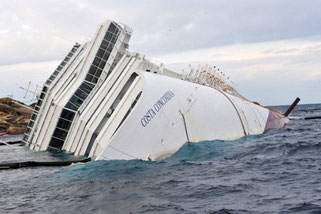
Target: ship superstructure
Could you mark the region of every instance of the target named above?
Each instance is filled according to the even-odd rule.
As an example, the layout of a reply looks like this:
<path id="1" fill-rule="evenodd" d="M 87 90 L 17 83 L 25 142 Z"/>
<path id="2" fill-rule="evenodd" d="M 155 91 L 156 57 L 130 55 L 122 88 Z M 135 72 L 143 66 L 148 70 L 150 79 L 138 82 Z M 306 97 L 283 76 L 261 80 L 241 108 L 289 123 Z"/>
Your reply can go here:
<path id="1" fill-rule="evenodd" d="M 44 85 L 24 137 L 24 142 L 32 149 L 38 151 L 51 149 L 62 150 L 78 155 L 85 155 L 94 159 L 136 159 L 153 160 L 169 156 L 174 153 L 186 142 L 199 142 L 209 140 L 235 140 L 247 135 L 260 134 L 271 128 L 280 128 L 285 126 L 288 120 L 285 116 L 249 101 L 237 92 L 234 85 L 214 68 L 207 66 L 199 67 L 190 71 L 186 76 L 166 69 L 164 65 L 153 63 L 140 54 L 128 52 L 128 44 L 132 31 L 129 27 L 112 21 L 107 21 L 99 27 L 92 41 L 82 44 L 76 44 Z"/>

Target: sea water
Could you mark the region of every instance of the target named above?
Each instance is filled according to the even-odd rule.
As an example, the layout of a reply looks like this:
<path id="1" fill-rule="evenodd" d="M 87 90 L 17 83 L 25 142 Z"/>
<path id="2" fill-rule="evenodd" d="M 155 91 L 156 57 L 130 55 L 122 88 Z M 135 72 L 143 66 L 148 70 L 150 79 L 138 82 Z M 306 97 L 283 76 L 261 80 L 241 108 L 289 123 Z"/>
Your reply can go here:
<path id="1" fill-rule="evenodd" d="M 321 116 L 321 103 L 312 105 L 299 105 L 290 116 L 291 120 L 285 129 L 271 130 L 264 134 L 256 136 L 249 136 L 236 141 L 212 141 L 195 144 L 187 143 L 181 150 L 171 157 L 153 162 L 136 160 L 128 161 L 95 161 L 77 164 L 65 167 L 52 167 L 26 168 L 0 171 L 0 213 L 116 213 L 321 213 L 321 120 L 303 120 L 308 116 Z M 23 147 L 0 146 L 0 162 L 6 161 L 29 160 L 54 160 L 67 158 L 66 156 L 42 152 L 32 152 Z M 286 106 L 274 107 L 284 113 Z"/>

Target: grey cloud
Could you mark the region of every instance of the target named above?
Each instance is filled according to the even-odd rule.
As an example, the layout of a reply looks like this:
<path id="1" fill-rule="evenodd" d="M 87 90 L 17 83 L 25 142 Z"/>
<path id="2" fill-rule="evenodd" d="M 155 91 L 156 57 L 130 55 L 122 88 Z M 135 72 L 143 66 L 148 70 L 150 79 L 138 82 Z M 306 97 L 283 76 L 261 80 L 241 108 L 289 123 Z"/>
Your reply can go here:
<path id="1" fill-rule="evenodd" d="M 55 40 L 53 36 L 59 36 L 72 41 L 83 41 L 88 35 L 93 35 L 98 24 L 107 18 L 114 19 L 129 25 L 135 30 L 130 45 L 132 50 L 152 55 L 170 52 L 239 43 L 244 43 L 296 38 L 317 35 L 321 34 L 321 2 L 310 0 L 305 1 L 277 0 L 253 1 L 255 0 L 235 1 L 212 0 L 202 1 L 191 0 L 181 1 L 170 0 L 160 1 L 150 1 L 146 0 L 138 1 L 105 1 L 101 0 L 85 1 L 66 0 L 62 1 L 13 1 L 1 1 L 0 29 L 11 29 L 7 36 L 0 34 L 0 39 L 7 44 L 0 49 L 11 52 L 8 54 L 0 53 L 2 63 L 12 63 L 20 61 L 28 61 L 61 58 L 67 48 L 67 43 Z M 34 31 L 33 33 L 27 32 L 23 35 L 16 34 L 25 25 L 30 26 Z M 33 53 L 21 54 L 26 50 L 33 50 Z M 43 52 L 49 43 L 53 47 Z M 21 44 L 17 47 L 16 43 Z"/>
<path id="2" fill-rule="evenodd" d="M 130 42 L 130 49 L 151 56 L 155 56 L 172 52 L 181 52 L 189 50 L 227 45 L 299 38 L 312 38 L 321 34 L 321 1 L 309 0 L 302 1 L 284 0 L 245 0 L 241 1 L 209 0 L 200 1 L 196 0 L 164 0 L 160 1 L 152 0 L 133 1 L 129 0 L 117 1 L 107 0 L 92 0 L 88 1 L 74 0 L 51 0 L 47 1 L 35 0 L 26 1 L 18 0 L 5 0 L 0 2 L 0 65 L 28 62 L 32 62 L 62 59 L 74 42 L 80 42 L 95 33 L 98 24 L 107 19 L 111 19 L 122 22 L 133 28 L 134 33 Z M 294 48 L 284 48 L 281 43 L 280 48 L 267 50 L 272 54 L 280 54 L 280 56 L 268 56 L 264 58 L 244 61 L 225 61 L 207 62 L 217 65 L 228 73 L 238 74 L 231 79 L 239 83 L 241 92 L 250 98 L 257 99 L 264 104 L 288 103 L 292 101 L 291 94 L 306 96 L 313 102 L 312 98 L 320 100 L 319 92 L 321 88 L 320 80 L 309 82 L 297 76 L 300 72 L 305 73 L 303 69 L 318 71 L 320 56 L 320 46 L 307 47 L 302 54 L 290 55 L 298 50 Z M 267 72 L 265 77 L 247 80 L 241 71 L 255 72 L 261 68 Z M 170 65 L 178 70 L 187 67 L 187 65 Z M 293 93 L 282 89 L 294 87 Z M 281 76 L 271 76 L 277 73 Z"/>
<path id="3" fill-rule="evenodd" d="M 239 92 L 249 99 L 260 103 L 264 105 L 289 104 L 298 96 L 302 98 L 301 103 L 317 103 L 321 101 L 320 97 L 321 85 L 321 64 L 320 60 L 321 56 L 321 49 L 314 49 L 313 46 L 308 46 L 303 50 L 294 55 L 290 52 L 286 52 L 286 54 L 279 54 L 271 55 L 261 58 L 256 58 L 245 60 L 218 61 L 220 60 L 212 61 L 194 62 L 194 68 L 198 63 L 207 64 L 211 66 L 216 66 L 228 76 L 230 76 L 232 81 L 236 82 Z M 178 71 L 183 70 L 188 71 L 188 63 L 178 63 L 167 66 L 170 68 Z"/>

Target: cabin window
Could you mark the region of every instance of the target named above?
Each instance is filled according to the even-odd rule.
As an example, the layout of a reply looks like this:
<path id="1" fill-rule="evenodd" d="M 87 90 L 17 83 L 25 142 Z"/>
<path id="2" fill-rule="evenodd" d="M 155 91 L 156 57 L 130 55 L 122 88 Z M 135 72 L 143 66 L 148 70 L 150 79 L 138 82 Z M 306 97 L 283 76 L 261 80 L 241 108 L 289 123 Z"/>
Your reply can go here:
<path id="1" fill-rule="evenodd" d="M 112 33 L 113 33 L 117 32 L 115 31 L 118 30 L 116 26 L 114 25 L 116 24 L 111 23 L 111 25 L 109 27 L 108 31 Z"/>
<path id="2" fill-rule="evenodd" d="M 67 110 L 68 109 L 64 109 L 61 114 L 61 118 L 72 121 L 75 115 L 75 113 Z"/>
<path id="3" fill-rule="evenodd" d="M 25 132 L 27 134 L 29 134 L 31 132 L 31 128 L 28 127 Z"/>
<path id="4" fill-rule="evenodd" d="M 37 115 L 33 113 L 31 116 L 31 120 L 34 120 L 35 122 L 35 120 L 37 116 Z"/>
<path id="5" fill-rule="evenodd" d="M 44 99 L 45 95 L 45 93 L 43 91 L 40 96 L 40 99 Z"/>
<path id="6" fill-rule="evenodd" d="M 109 53 L 108 51 L 104 53 L 103 58 L 106 62 L 110 54 L 110 51 Z"/>
<path id="7" fill-rule="evenodd" d="M 62 129 L 69 130 L 69 129 L 71 125 L 72 121 L 65 120 L 61 118 L 60 118 L 58 122 L 57 127 L 61 128 Z"/>
<path id="8" fill-rule="evenodd" d="M 94 88 L 89 85 L 91 84 L 88 84 L 85 82 L 84 82 L 80 85 L 80 89 L 87 93 L 88 95 L 92 90 Z"/>
<path id="9" fill-rule="evenodd" d="M 40 107 L 42 105 L 42 101 L 39 99 L 36 105 Z"/>
<path id="10" fill-rule="evenodd" d="M 50 85 L 59 73 L 71 58 L 74 54 L 76 51 L 80 46 L 79 44 L 75 44 L 71 50 L 60 64 L 52 74 L 46 82 L 45 84 Z"/>
<path id="11" fill-rule="evenodd" d="M 57 76 L 59 73 L 59 71 L 57 70 L 52 74 L 55 76 Z"/>
<path id="12" fill-rule="evenodd" d="M 101 60 L 100 58 L 96 57 L 95 58 L 93 62 L 93 66 L 94 65 L 98 67 Z M 91 69 L 93 68 L 92 66 Z"/>
<path id="13" fill-rule="evenodd" d="M 97 53 L 97 55 L 99 58 L 103 58 L 103 56 L 105 52 L 103 49 L 99 49 Z"/>
<path id="14" fill-rule="evenodd" d="M 111 23 L 102 41 L 94 59 L 84 81 L 80 86 L 75 92 L 66 105 L 60 116 L 50 144 L 50 146 L 61 149 L 63 146 L 64 141 L 67 136 L 75 115 L 74 110 L 76 113 L 81 106 L 97 83 L 100 77 L 112 50 L 117 39 L 119 34 L 119 31 L 115 24 Z M 67 63 L 63 61 L 61 64 L 62 66 Z M 113 64 L 118 63 L 114 60 Z M 110 70 L 111 71 L 114 67 L 111 67 Z M 62 127 L 65 130 L 61 130 Z M 109 71 L 107 78 L 110 73 Z M 65 119 L 70 121 L 63 120 Z"/>
<path id="15" fill-rule="evenodd" d="M 58 139 L 54 137 L 52 137 L 51 141 L 49 146 L 55 148 L 62 148 L 62 146 L 64 142 L 64 140 Z"/>
<path id="16" fill-rule="evenodd" d="M 23 141 L 26 142 L 27 142 L 29 135 L 25 134 L 24 133 Z"/>

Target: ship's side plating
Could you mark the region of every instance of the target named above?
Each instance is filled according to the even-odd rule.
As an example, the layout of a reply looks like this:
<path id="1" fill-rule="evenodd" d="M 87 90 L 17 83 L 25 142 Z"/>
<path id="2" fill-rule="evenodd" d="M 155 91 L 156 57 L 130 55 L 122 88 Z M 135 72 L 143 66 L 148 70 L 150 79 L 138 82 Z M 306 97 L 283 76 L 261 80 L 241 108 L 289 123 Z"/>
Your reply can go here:
<path id="1" fill-rule="evenodd" d="M 98 155 L 98 159 L 136 159 L 153 160 L 169 156 L 177 151 L 186 142 L 196 142 L 212 140 L 235 140 L 247 135 L 254 135 L 263 133 L 266 129 L 266 124 L 270 114 L 270 110 L 252 103 L 248 101 L 211 88 L 181 80 L 175 79 L 162 75 L 141 71 L 143 83 L 142 93 L 140 98 L 131 113 L 117 131 L 113 133 L 105 130 L 101 133 L 101 137 L 97 138 L 97 144 L 102 146 Z"/>

